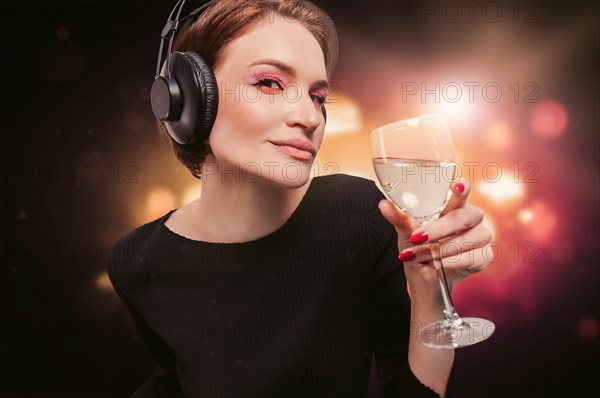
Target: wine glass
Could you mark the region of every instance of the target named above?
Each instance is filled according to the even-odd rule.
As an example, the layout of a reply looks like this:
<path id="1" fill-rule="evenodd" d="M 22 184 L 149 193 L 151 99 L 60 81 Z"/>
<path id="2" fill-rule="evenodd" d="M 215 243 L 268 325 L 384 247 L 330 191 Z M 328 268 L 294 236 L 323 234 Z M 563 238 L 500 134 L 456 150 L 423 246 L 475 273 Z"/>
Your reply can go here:
<path id="1" fill-rule="evenodd" d="M 450 186 L 454 179 L 457 167 L 451 133 L 443 117 L 438 114 L 429 114 L 399 121 L 374 129 L 369 136 L 374 169 L 384 191 L 393 203 L 423 225 L 438 218 L 451 196 Z M 495 330 L 495 326 L 492 322 L 479 318 L 462 318 L 456 313 L 448 288 L 445 272 L 439 254 L 439 242 L 431 242 L 431 251 L 444 303 L 444 319 L 421 328 L 417 333 L 417 341 L 430 348 L 450 349 L 472 345 L 487 339 Z"/>

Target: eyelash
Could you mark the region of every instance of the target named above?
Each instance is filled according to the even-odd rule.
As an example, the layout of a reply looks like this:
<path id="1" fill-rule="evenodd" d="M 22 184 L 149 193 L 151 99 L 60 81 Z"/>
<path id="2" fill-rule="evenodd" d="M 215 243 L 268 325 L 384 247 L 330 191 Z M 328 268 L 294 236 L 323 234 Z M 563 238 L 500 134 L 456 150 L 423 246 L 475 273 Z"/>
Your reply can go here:
<path id="1" fill-rule="evenodd" d="M 270 90 L 277 90 L 275 89 L 283 90 L 284 86 L 283 82 L 279 79 L 273 76 L 266 74 L 260 74 L 256 76 L 255 77 L 255 82 L 253 85 L 257 87 L 262 86 L 266 87 Z M 274 88 L 270 87 L 274 82 L 277 86 L 277 88 Z"/>
<path id="2" fill-rule="evenodd" d="M 328 103 L 326 96 L 316 94 L 312 94 L 311 97 L 313 100 L 315 102 L 319 104 L 319 106 L 323 106 L 324 104 Z"/>
<path id="3" fill-rule="evenodd" d="M 270 86 L 274 83 L 279 87 L 276 89 L 282 90 L 284 89 L 283 84 L 279 79 L 273 77 L 267 76 L 258 76 L 256 81 L 253 85 L 257 87 L 260 86 L 266 86 L 270 90 L 276 90 Z M 311 94 L 310 96 L 312 101 L 316 103 L 321 107 L 328 102 L 326 96 L 321 95 L 317 94 Z"/>

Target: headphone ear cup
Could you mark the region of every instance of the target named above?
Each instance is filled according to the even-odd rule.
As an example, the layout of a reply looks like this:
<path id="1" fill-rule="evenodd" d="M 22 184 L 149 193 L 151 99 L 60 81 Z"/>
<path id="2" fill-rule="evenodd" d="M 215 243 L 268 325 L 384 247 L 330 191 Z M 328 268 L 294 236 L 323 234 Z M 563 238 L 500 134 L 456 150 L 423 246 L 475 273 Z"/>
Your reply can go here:
<path id="1" fill-rule="evenodd" d="M 178 84 L 174 79 L 163 75 L 162 75 L 155 78 L 151 90 L 151 107 L 155 117 L 161 121 L 177 121 L 181 115 L 182 99 Z"/>
<path id="2" fill-rule="evenodd" d="M 178 119 L 165 121 L 164 125 L 171 137 L 180 144 L 188 144 L 196 140 L 202 140 L 207 139 L 216 117 L 218 102 L 218 95 L 216 79 L 209 65 L 197 54 L 190 52 L 183 53 L 175 52 L 170 55 L 171 75 L 179 89 L 181 100 L 181 108 Z M 158 87 L 156 93 L 160 92 L 159 87 L 163 84 L 156 83 Z M 155 93 L 153 84 L 152 97 Z M 157 78 L 155 82 L 161 79 Z"/>
<path id="3" fill-rule="evenodd" d="M 208 138 L 213 126 L 217 115 L 218 105 L 218 87 L 215 75 L 211 67 L 199 54 L 192 52 L 185 52 L 183 55 L 189 60 L 193 68 L 198 84 L 198 90 L 202 95 L 203 100 L 200 108 L 196 108 L 201 113 L 199 122 L 197 139 L 204 140 Z"/>

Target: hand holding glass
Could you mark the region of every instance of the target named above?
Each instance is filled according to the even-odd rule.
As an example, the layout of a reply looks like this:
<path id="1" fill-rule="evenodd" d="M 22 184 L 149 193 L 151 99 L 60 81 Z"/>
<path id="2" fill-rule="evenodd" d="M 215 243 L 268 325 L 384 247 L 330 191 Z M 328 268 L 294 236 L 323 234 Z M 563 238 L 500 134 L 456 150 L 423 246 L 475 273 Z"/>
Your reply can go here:
<path id="1" fill-rule="evenodd" d="M 369 137 L 374 168 L 383 189 L 393 203 L 423 225 L 438 218 L 451 196 L 450 185 L 454 179 L 456 168 L 454 148 L 450 131 L 443 117 L 436 113 L 396 122 L 373 130 Z M 450 349 L 467 346 L 483 341 L 491 335 L 496 328 L 492 322 L 479 318 L 460 318 L 456 312 L 450 296 L 442 261 L 439 257 L 439 242 L 433 242 L 432 256 L 444 302 L 444 319 L 421 328 L 417 333 L 417 339 L 420 343 L 433 348 Z"/>

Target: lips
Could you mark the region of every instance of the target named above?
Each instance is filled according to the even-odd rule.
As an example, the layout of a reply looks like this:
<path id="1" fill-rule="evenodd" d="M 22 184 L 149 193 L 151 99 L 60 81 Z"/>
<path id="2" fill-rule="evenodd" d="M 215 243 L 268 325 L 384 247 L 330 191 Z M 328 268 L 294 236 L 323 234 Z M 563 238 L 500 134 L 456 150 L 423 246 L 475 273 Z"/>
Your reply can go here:
<path id="1" fill-rule="evenodd" d="M 310 160 L 316 156 L 316 149 L 314 145 L 310 142 L 305 140 L 295 139 L 290 140 L 285 140 L 269 141 L 274 145 L 287 154 L 295 158 L 306 160 Z"/>

